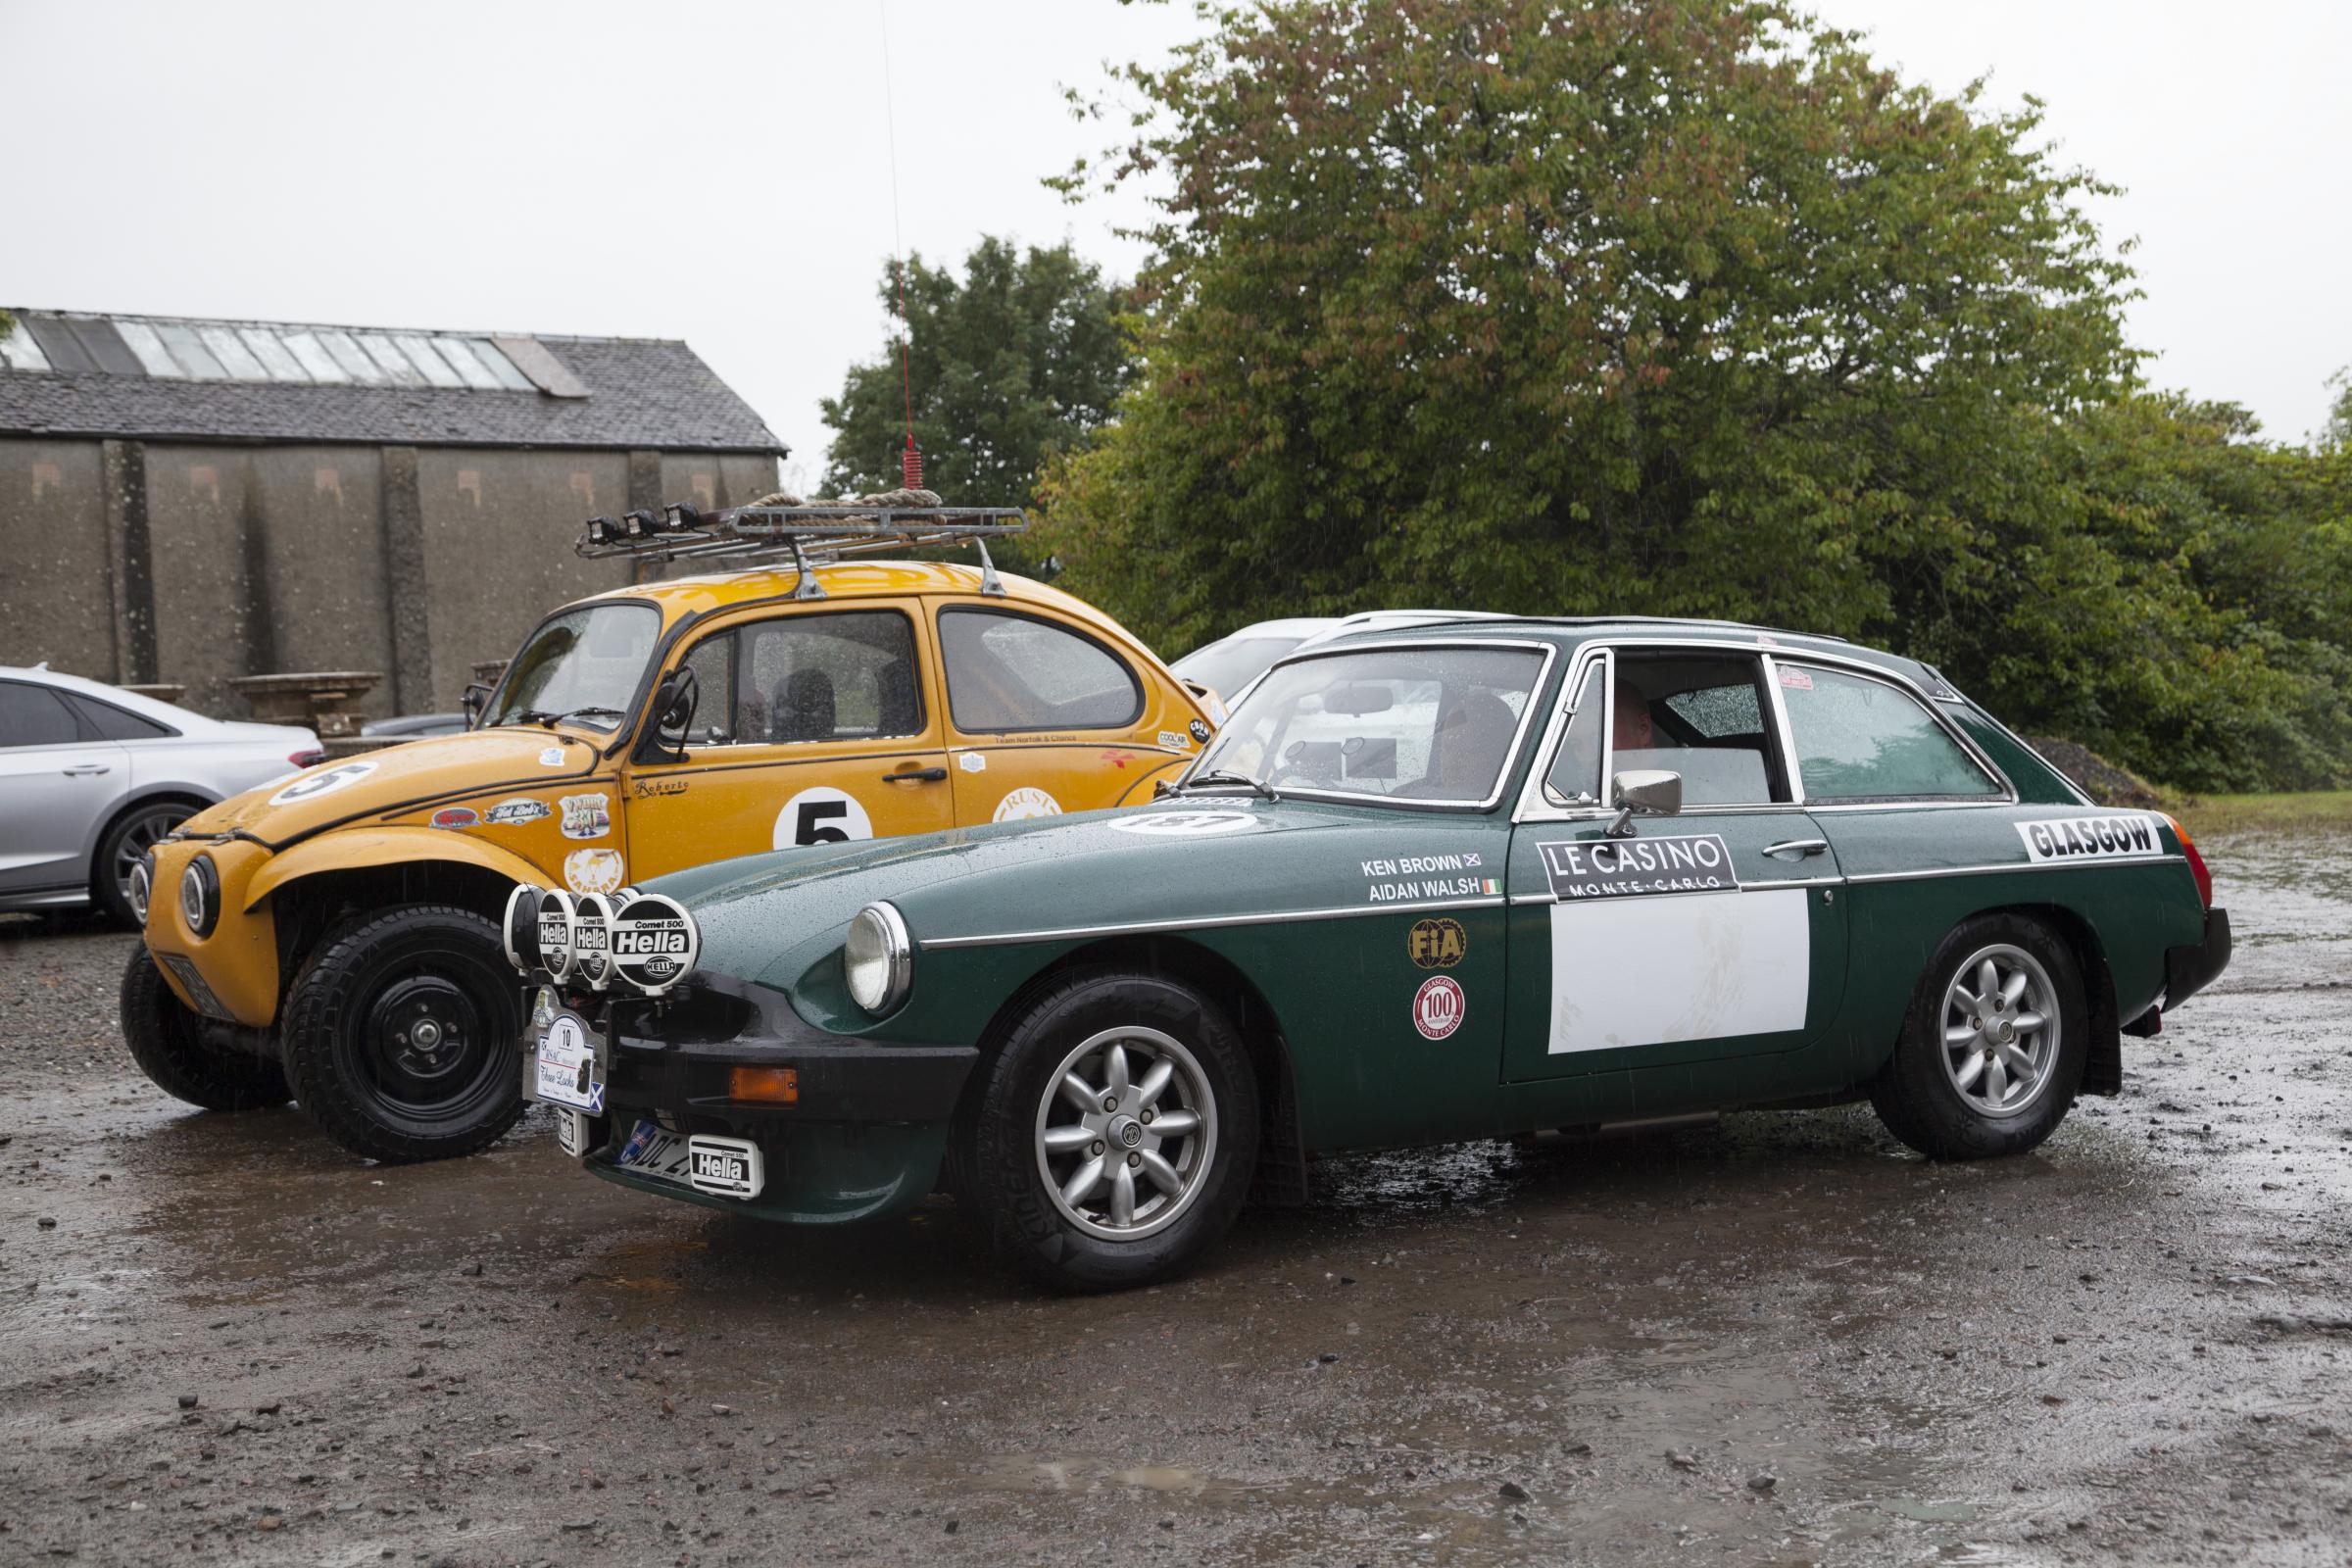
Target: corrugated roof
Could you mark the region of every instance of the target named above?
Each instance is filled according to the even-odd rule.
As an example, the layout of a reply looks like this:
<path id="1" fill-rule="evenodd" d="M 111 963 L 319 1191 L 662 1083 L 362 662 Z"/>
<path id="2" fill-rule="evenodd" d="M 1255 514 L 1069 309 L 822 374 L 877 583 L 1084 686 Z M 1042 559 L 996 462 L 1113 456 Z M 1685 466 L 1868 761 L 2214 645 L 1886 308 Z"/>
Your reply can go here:
<path id="1" fill-rule="evenodd" d="M 204 440 L 667 449 L 782 453 L 785 449 L 755 413 L 681 341 L 464 333 L 12 310 L 17 329 L 0 340 L 0 433 Z"/>

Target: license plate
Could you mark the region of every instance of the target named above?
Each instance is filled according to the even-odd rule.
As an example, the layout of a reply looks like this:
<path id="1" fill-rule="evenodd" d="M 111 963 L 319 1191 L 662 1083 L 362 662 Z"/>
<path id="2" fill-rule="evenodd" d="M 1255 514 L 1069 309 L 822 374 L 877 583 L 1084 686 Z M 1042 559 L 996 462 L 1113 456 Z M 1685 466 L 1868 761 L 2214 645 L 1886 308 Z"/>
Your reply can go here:
<path id="1" fill-rule="evenodd" d="M 678 1135 L 648 1121 L 638 1121 L 615 1160 L 620 1167 L 718 1196 L 745 1199 L 757 1197 L 765 1185 L 761 1150 L 751 1141 L 710 1135 Z"/>
<path id="2" fill-rule="evenodd" d="M 560 1010 L 535 1045 L 533 1075 L 525 1087 L 529 1097 L 596 1114 L 604 1110 L 605 1084 L 601 1073 L 600 1041 L 579 1015 Z"/>

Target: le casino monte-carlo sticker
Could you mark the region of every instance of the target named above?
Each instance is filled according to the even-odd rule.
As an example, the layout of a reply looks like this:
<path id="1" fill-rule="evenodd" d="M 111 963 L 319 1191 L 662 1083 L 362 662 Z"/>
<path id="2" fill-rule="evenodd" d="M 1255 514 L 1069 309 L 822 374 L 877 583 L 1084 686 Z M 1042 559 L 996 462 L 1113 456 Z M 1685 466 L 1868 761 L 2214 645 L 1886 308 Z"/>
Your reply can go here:
<path id="1" fill-rule="evenodd" d="M 1719 834 L 1548 842 L 1539 846 L 1553 896 L 1563 902 L 1630 896 L 1737 891 L 1740 885 L 1730 853 Z"/>

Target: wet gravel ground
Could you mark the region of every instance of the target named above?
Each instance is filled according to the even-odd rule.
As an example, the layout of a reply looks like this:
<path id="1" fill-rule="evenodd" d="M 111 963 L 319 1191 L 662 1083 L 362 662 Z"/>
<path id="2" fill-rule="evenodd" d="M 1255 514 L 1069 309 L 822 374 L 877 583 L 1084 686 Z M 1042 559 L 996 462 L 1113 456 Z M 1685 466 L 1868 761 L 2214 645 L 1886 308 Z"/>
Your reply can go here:
<path id="1" fill-rule="evenodd" d="M 1330 1562 L 2346 1562 L 2352 1551 L 2352 842 L 2292 839 L 2211 844 L 2240 944 L 2231 971 L 2153 1042 L 2128 1042 L 2126 1095 L 2084 1103 L 2040 1152 L 2001 1163 L 1935 1167 L 1897 1149 L 1865 1110 L 1735 1116 L 1712 1129 L 1596 1144 L 1486 1144 L 1330 1164 L 1311 1209 L 1249 1214 L 1199 1277 L 1110 1299 L 1049 1298 L 994 1271 L 944 1200 L 905 1223 L 851 1233 L 786 1232 L 624 1193 L 572 1172 L 536 1122 L 482 1158 L 388 1170 L 344 1159 L 292 1112 L 195 1115 L 145 1085 L 120 1048 L 112 995 L 130 939 L 84 924 L 0 923 L 0 1562 L 709 1563 L 843 1560 Z"/>

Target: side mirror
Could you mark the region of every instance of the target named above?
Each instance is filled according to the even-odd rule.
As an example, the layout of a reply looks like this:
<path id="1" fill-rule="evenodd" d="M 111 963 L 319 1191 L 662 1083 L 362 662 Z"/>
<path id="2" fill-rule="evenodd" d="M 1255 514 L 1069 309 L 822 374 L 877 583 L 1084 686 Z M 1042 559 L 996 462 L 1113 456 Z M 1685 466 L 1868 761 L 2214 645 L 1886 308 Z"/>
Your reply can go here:
<path id="1" fill-rule="evenodd" d="M 656 734 L 661 745 L 673 752 L 682 751 L 687 743 L 699 696 L 699 683 L 692 669 L 680 669 L 665 677 L 655 697 Z"/>
<path id="2" fill-rule="evenodd" d="M 491 686 L 480 682 L 467 684 L 462 695 L 461 705 L 467 715 L 467 728 L 478 727 L 492 692 Z"/>
<path id="3" fill-rule="evenodd" d="M 1631 837 L 1634 833 L 1633 818 L 1637 815 L 1678 815 L 1682 807 L 1683 781 L 1679 772 L 1655 769 L 1630 769 L 1615 773 L 1610 782 L 1611 803 L 1620 812 L 1604 834 L 1611 838 Z"/>

